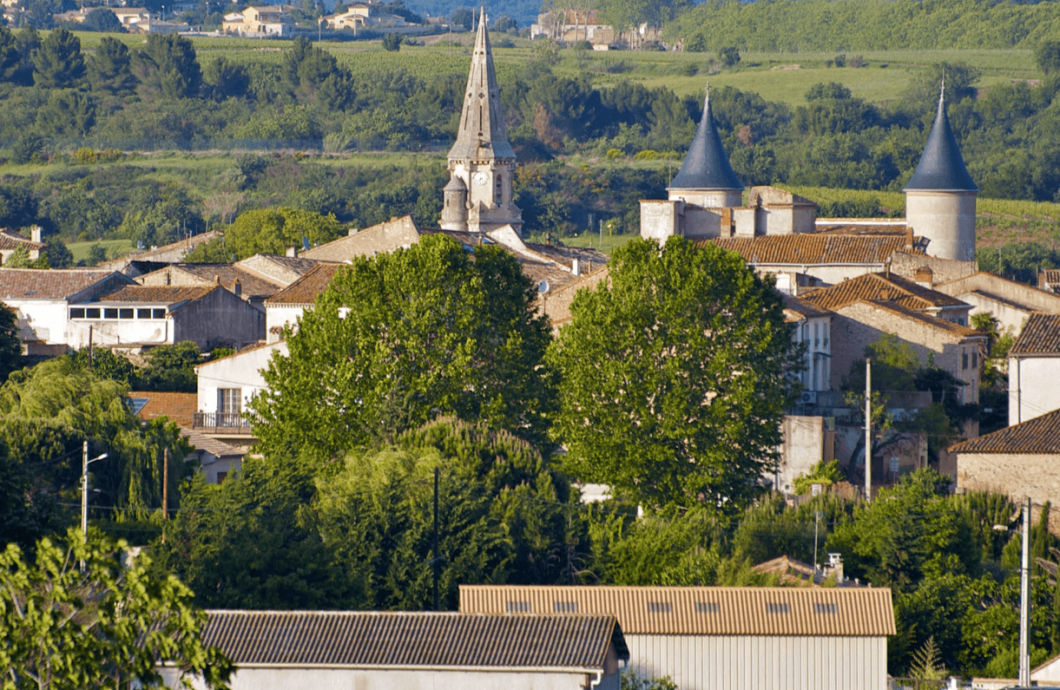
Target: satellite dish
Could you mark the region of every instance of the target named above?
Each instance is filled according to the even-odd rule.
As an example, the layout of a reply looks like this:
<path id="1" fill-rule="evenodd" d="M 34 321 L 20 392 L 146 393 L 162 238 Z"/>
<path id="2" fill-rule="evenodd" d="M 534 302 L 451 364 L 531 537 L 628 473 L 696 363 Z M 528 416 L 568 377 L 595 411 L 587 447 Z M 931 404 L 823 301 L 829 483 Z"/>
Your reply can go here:
<path id="1" fill-rule="evenodd" d="M 538 285 L 538 290 L 540 294 L 544 294 L 548 293 L 550 289 L 550 283 L 546 280 L 541 280 Z"/>

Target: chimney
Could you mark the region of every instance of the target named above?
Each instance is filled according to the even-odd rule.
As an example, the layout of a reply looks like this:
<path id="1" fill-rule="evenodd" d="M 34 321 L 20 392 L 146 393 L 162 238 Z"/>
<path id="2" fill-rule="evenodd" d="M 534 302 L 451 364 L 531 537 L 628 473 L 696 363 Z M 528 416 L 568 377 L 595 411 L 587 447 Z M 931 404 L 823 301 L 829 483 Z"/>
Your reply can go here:
<path id="1" fill-rule="evenodd" d="M 219 275 L 215 274 L 214 277 L 214 281 L 215 285 L 221 285 L 221 281 Z"/>
<path id="2" fill-rule="evenodd" d="M 573 259 L 571 271 L 574 276 L 581 276 L 580 266 L 580 261 L 576 258 Z"/>
<path id="3" fill-rule="evenodd" d="M 348 236 L 352 236 L 357 234 L 360 230 L 357 228 L 350 228 L 348 232 Z"/>
<path id="4" fill-rule="evenodd" d="M 917 269 L 914 275 L 914 282 L 921 287 L 930 288 L 933 286 L 933 271 L 928 266 L 924 265 Z"/>
<path id="5" fill-rule="evenodd" d="M 242 286 L 240 280 L 237 278 L 233 281 L 231 290 L 237 297 L 241 297 Z"/>
<path id="6" fill-rule="evenodd" d="M 914 247 L 915 240 L 912 227 L 907 225 L 906 227 L 905 248 L 908 251 L 912 251 Z"/>
<path id="7" fill-rule="evenodd" d="M 286 245 L 285 255 L 288 257 L 293 258 L 297 257 L 297 249 L 295 245 Z"/>
<path id="8" fill-rule="evenodd" d="M 880 290 L 879 297 L 880 295 L 880 300 L 885 301 L 890 301 L 890 291 L 885 288 Z"/>
<path id="9" fill-rule="evenodd" d="M 546 246 L 551 246 L 551 232 L 547 230 L 545 237 L 545 242 Z"/>
<path id="10" fill-rule="evenodd" d="M 38 225 L 31 226 L 31 237 L 32 241 L 38 243 L 42 243 L 42 227 Z"/>

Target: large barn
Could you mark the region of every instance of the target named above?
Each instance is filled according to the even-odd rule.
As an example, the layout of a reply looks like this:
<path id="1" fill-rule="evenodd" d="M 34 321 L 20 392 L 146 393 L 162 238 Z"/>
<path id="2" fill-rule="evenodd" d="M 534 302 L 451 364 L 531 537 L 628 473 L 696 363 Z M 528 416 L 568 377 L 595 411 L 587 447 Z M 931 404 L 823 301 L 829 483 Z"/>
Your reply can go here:
<path id="1" fill-rule="evenodd" d="M 890 590 L 879 588 L 830 588 L 506 586 L 460 586 L 460 612 L 466 614 L 613 615 L 621 625 L 630 656 L 629 670 L 643 677 L 668 677 L 684 690 L 885 690 L 887 683 L 887 637 L 896 633 Z"/>

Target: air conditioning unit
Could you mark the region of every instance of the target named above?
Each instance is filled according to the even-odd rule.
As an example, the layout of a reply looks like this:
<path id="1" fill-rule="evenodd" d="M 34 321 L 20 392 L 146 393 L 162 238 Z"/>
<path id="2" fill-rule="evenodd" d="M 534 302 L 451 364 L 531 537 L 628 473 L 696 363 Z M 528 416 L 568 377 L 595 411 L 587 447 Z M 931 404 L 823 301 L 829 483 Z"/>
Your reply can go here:
<path id="1" fill-rule="evenodd" d="M 817 401 L 817 391 L 805 391 L 801 393 L 800 403 L 804 405 L 815 405 Z"/>

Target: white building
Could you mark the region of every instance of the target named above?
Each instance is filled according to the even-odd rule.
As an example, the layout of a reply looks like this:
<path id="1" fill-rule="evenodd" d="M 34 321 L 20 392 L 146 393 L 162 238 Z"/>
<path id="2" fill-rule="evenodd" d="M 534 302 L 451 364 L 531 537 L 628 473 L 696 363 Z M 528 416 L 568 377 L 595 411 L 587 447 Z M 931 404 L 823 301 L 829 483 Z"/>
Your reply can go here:
<path id="1" fill-rule="evenodd" d="M 274 343 L 281 339 L 284 326 L 290 324 L 297 324 L 306 310 L 312 308 L 318 295 L 325 290 L 335 276 L 346 264 L 323 263 L 317 265 L 301 278 L 275 294 L 265 301 L 267 342 Z"/>
<path id="2" fill-rule="evenodd" d="M 614 615 L 622 627 L 630 657 L 629 670 L 643 676 L 659 678 L 669 676 L 681 690 L 884 690 L 887 686 L 887 636 L 896 632 L 889 588 L 622 587 L 606 586 L 523 586 L 464 585 L 460 586 L 460 612 L 467 614 L 531 613 L 542 616 L 560 613 L 579 616 Z"/>
<path id="3" fill-rule="evenodd" d="M 207 646 L 217 646 L 237 667 L 230 684 L 233 690 L 447 690 L 619 690 L 620 672 L 629 657 L 622 631 L 613 616 L 468 616 L 453 612 L 235 611 L 209 611 L 202 639 Z M 179 687 L 180 673 L 171 666 L 161 669 L 167 687 Z M 192 679 L 194 688 L 205 688 L 200 679 Z"/>
<path id="4" fill-rule="evenodd" d="M 1009 332 L 1018 335 L 1027 319 L 1035 312 L 1060 314 L 1060 295 L 1052 292 L 1007 279 L 987 272 L 977 272 L 970 275 L 932 286 L 936 290 L 952 296 L 972 306 L 972 315 L 983 313 L 989 314 L 997 320 L 1000 332 Z"/>
<path id="5" fill-rule="evenodd" d="M 252 442 L 249 419 L 245 413 L 249 408 L 250 401 L 259 393 L 267 388 L 262 372 L 267 368 L 275 352 L 285 357 L 288 353 L 286 341 L 279 341 L 248 348 L 229 356 L 217 359 L 197 366 L 197 408 L 193 428 L 212 437 L 245 443 Z"/>
<path id="6" fill-rule="evenodd" d="M 1046 314 L 1032 314 L 1009 352 L 1008 368 L 1009 378 L 1009 425 L 1014 426 L 1060 408 L 1060 315 Z"/>

